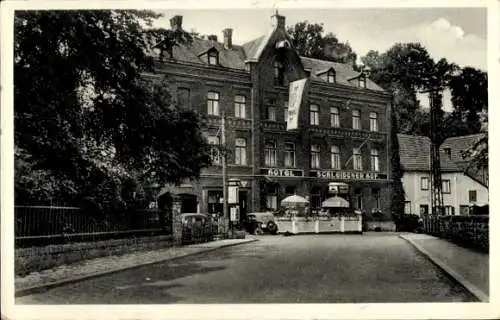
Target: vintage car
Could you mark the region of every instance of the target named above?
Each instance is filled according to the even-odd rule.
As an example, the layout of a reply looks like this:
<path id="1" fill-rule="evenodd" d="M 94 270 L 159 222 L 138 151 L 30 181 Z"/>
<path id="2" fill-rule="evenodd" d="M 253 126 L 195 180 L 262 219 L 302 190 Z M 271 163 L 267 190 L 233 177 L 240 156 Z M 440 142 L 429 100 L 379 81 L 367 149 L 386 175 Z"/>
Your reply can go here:
<path id="1" fill-rule="evenodd" d="M 245 224 L 245 228 L 249 233 L 253 233 L 268 232 L 274 235 L 278 232 L 278 227 L 275 221 L 274 214 L 271 212 L 255 212 L 247 214 L 247 219 Z"/>
<path id="2" fill-rule="evenodd" d="M 181 213 L 182 229 L 182 243 L 194 243 L 212 241 L 215 233 L 213 219 L 211 215 L 202 213 Z"/>

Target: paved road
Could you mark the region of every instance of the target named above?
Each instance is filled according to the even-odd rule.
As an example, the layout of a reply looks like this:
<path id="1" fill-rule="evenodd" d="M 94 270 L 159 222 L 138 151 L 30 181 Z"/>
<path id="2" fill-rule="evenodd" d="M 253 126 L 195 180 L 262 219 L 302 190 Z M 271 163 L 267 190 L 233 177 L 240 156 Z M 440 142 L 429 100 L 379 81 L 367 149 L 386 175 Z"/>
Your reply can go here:
<path id="1" fill-rule="evenodd" d="M 263 236 L 259 242 L 217 250 L 173 261 L 147 266 L 60 287 L 49 290 L 44 293 L 17 298 L 15 303 L 94 304 L 119 303 L 124 304 L 147 303 L 157 304 L 174 303 L 335 303 L 362 302 L 366 303 L 383 302 L 452 302 L 473 301 L 472 297 L 458 285 L 445 276 L 431 263 L 419 254 L 405 241 L 392 234 L 369 234 L 365 235 L 318 235 L 289 237 L 275 236 Z"/>

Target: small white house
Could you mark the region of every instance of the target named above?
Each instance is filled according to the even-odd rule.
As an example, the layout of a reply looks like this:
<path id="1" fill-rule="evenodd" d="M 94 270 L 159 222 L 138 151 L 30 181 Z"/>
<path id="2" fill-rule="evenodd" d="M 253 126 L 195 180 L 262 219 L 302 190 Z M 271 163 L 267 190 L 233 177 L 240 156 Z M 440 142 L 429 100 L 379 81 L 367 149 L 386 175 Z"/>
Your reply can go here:
<path id="1" fill-rule="evenodd" d="M 483 135 L 481 134 L 448 138 L 440 147 L 440 158 L 442 177 L 443 205 L 444 203 L 446 215 L 459 215 L 468 214 L 469 206 L 473 204 L 481 205 L 489 203 L 488 186 L 488 168 L 475 168 L 468 160 L 462 158 L 462 151 L 467 149 Z M 402 180 L 405 196 L 405 214 L 425 215 L 431 213 L 431 183 L 430 160 L 430 141 L 429 137 L 398 134 L 398 139 L 400 150 L 400 160 L 404 174 Z"/>

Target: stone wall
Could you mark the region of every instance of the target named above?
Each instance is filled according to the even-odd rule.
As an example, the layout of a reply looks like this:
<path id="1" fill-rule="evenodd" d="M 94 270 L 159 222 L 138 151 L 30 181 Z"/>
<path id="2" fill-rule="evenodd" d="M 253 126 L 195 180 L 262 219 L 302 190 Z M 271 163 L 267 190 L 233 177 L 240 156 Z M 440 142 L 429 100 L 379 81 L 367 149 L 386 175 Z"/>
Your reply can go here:
<path id="1" fill-rule="evenodd" d="M 486 216 L 455 216 L 427 217 L 423 218 L 423 226 L 424 232 L 436 236 L 448 239 L 458 244 L 476 248 L 480 250 L 487 251 L 489 250 L 489 216 L 485 215 Z"/>
<path id="2" fill-rule="evenodd" d="M 22 275 L 66 264 L 74 263 L 83 260 L 113 255 L 120 255 L 137 251 L 143 251 L 159 249 L 168 247 L 172 245 L 172 236 L 156 236 L 152 237 L 144 237 L 128 239 L 114 239 L 102 241 L 52 245 L 38 247 L 22 248 L 15 249 L 15 275 Z"/>

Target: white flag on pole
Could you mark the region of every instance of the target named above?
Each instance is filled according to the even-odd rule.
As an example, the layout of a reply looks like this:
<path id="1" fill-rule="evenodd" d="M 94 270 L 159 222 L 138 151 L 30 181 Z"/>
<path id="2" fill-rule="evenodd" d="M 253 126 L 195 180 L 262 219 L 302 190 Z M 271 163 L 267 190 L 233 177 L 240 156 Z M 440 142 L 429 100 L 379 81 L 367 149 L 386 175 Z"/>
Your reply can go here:
<path id="1" fill-rule="evenodd" d="M 298 123 L 300 107 L 302 102 L 302 98 L 306 82 L 307 82 L 307 78 L 303 79 L 297 80 L 290 83 L 289 92 L 288 118 L 287 121 L 287 130 L 298 129 Z"/>

